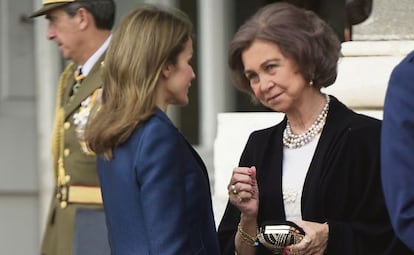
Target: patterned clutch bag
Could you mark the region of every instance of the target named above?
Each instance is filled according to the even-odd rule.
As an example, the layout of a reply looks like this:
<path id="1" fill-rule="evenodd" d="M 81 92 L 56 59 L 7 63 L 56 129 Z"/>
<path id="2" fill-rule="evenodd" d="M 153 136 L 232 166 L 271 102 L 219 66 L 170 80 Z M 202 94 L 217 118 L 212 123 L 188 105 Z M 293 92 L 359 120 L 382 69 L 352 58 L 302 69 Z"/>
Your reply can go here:
<path id="1" fill-rule="evenodd" d="M 305 236 L 305 231 L 296 224 L 292 222 L 288 221 L 280 222 L 271 221 L 269 222 L 264 222 L 259 228 L 258 239 L 260 243 L 268 249 L 274 254 L 284 254 L 284 248 L 290 245 L 299 243 Z"/>

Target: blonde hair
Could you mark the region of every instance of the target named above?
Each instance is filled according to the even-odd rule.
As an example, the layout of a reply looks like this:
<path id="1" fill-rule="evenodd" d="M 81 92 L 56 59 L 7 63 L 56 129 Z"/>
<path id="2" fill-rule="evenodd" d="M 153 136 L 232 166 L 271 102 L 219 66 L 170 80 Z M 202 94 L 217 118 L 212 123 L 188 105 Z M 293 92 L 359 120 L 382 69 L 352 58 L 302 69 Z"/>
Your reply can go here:
<path id="1" fill-rule="evenodd" d="M 162 71 L 165 66 L 171 64 L 176 64 L 178 55 L 184 50 L 185 44 L 192 36 L 192 24 L 187 15 L 177 9 L 150 5 L 144 5 L 130 12 L 122 21 L 114 33 L 111 43 L 107 51 L 102 71 L 103 87 L 102 105 L 89 122 L 86 132 L 86 140 L 91 150 L 98 154 L 102 154 L 108 160 L 113 158 L 113 149 L 127 140 L 135 128 L 155 113 L 156 109 L 155 99 L 156 87 Z"/>

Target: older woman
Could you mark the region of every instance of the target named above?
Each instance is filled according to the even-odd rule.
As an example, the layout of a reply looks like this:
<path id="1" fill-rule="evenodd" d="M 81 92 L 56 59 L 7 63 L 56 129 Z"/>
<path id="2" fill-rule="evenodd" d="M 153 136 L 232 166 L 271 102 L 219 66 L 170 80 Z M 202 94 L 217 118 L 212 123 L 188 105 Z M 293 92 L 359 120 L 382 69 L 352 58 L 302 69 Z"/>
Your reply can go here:
<path id="1" fill-rule="evenodd" d="M 275 3 L 262 8 L 239 29 L 232 40 L 229 50 L 229 66 L 237 88 L 250 94 L 262 104 L 275 111 L 285 113 L 285 119 L 273 127 L 253 132 L 250 136 L 241 157 L 239 165 L 233 171 L 229 186 L 229 202 L 219 227 L 219 236 L 222 254 L 272 254 L 263 244 L 257 245 L 257 227 L 269 221 L 294 221 L 306 234 L 301 242 L 286 246 L 281 252 L 287 254 L 328 255 L 376 254 L 409 254 L 408 249 L 394 236 L 386 210 L 380 180 L 380 121 L 354 112 L 333 97 L 322 93 L 321 88 L 334 84 L 337 74 L 337 64 L 340 53 L 340 43 L 329 26 L 313 13 L 285 3 Z"/>

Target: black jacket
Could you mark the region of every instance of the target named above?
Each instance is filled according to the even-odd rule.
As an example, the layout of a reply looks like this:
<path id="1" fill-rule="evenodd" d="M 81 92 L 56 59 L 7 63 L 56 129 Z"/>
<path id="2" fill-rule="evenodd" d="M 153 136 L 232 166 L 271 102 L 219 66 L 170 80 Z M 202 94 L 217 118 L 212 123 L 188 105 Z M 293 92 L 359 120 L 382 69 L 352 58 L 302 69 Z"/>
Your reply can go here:
<path id="1" fill-rule="evenodd" d="M 306 177 L 303 190 L 301 203 L 303 220 L 323 223 L 328 221 L 329 227 L 329 236 L 327 254 L 332 255 L 381 255 L 410 254 L 409 250 L 395 236 L 391 227 L 385 205 L 380 179 L 380 141 L 381 121 L 353 112 L 331 95 L 330 107 L 326 123 L 317 146 Z M 284 220 L 285 216 L 282 192 L 282 160 L 283 150 L 282 137 L 286 122 L 286 118 L 276 126 L 253 132 L 250 136 L 240 160 L 239 166 L 256 166 L 257 171 L 256 175 L 259 188 L 259 205 L 258 224 L 264 221 L 273 220 Z M 229 202 L 219 227 L 219 236 L 222 255 L 234 255 L 234 237 L 240 217 L 240 211 Z M 260 245 L 256 253 L 262 255 L 272 254 L 267 249 Z"/>

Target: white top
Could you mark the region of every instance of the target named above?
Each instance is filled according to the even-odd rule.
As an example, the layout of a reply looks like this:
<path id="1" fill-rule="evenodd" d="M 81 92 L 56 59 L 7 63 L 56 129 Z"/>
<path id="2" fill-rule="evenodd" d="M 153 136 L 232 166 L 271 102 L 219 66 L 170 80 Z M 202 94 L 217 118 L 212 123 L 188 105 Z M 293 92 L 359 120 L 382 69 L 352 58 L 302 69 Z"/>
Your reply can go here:
<path id="1" fill-rule="evenodd" d="M 320 137 L 319 133 L 311 142 L 299 148 L 291 149 L 284 147 L 283 151 L 282 180 L 282 188 L 284 203 L 286 218 L 286 220 L 302 220 L 301 209 L 301 201 L 302 191 L 305 179 L 318 142 Z"/>

